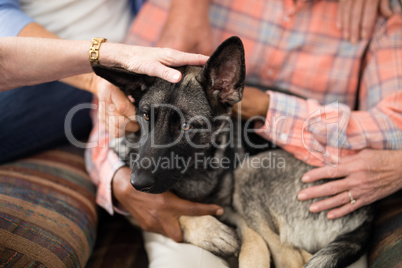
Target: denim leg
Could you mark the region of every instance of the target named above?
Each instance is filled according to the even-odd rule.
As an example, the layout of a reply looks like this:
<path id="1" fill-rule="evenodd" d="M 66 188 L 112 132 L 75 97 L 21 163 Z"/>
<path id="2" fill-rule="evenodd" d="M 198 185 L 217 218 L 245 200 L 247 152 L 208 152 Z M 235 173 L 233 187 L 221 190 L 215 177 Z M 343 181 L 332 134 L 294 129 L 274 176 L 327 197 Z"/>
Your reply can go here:
<path id="1" fill-rule="evenodd" d="M 18 88 L 0 93 L 0 163 L 23 157 L 40 151 L 56 145 L 67 143 L 64 127 L 64 123 L 66 116 L 70 110 L 78 104 L 87 103 L 91 103 L 92 99 L 92 94 L 72 87 L 60 82 L 51 82 L 44 84 Z M 72 132 L 76 138 L 86 138 L 91 130 L 91 120 L 89 114 L 89 109 L 82 109 L 74 115 L 71 125 Z"/>

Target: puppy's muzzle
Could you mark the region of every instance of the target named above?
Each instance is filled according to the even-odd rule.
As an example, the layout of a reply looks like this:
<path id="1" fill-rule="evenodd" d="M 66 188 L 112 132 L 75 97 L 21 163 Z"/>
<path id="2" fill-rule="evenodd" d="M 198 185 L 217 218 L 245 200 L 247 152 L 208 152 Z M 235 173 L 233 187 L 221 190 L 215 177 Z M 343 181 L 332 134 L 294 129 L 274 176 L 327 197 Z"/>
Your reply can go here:
<path id="1" fill-rule="evenodd" d="M 130 181 L 132 185 L 136 190 L 144 192 L 152 192 L 152 190 L 154 186 L 155 183 L 154 178 L 151 174 L 147 172 L 143 172 L 140 174 L 136 175 L 134 171 L 131 176 L 131 177 Z"/>

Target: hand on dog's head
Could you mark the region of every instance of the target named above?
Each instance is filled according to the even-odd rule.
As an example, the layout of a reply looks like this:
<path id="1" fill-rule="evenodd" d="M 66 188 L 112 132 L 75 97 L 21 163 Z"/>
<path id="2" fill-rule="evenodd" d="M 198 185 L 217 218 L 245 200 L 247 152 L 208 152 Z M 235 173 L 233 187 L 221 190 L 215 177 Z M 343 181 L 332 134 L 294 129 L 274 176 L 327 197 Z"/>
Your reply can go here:
<path id="1" fill-rule="evenodd" d="M 240 38 L 233 36 L 224 41 L 215 51 L 195 79 L 202 85 L 206 92 L 212 107 L 219 109 L 220 104 L 224 108 L 230 107 L 241 100 L 244 86 L 245 74 L 245 70 L 244 47 Z M 143 93 L 157 80 L 162 78 L 151 77 L 147 75 L 134 73 L 122 68 L 114 67 L 108 67 L 97 64 L 92 67 L 97 75 L 107 80 L 121 89 L 128 95 L 132 96 L 138 104 Z"/>

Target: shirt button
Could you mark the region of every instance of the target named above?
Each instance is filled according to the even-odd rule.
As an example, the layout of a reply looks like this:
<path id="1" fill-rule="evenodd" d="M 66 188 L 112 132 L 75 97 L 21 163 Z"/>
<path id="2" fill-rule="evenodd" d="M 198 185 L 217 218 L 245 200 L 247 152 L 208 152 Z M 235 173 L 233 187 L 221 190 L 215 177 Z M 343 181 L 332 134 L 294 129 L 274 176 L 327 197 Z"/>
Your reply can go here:
<path id="1" fill-rule="evenodd" d="M 280 135 L 280 139 L 283 141 L 286 141 L 288 137 L 287 134 L 283 133 Z"/>

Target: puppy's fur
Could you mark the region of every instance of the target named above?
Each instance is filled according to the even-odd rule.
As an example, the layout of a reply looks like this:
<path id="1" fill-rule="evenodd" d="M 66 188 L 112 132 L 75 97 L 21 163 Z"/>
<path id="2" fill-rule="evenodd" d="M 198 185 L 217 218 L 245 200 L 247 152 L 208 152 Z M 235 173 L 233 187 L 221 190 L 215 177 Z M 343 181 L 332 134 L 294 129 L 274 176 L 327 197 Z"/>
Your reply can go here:
<path id="1" fill-rule="evenodd" d="M 136 74 L 117 68 L 108 68 L 98 65 L 93 67 L 96 74 L 110 81 L 135 99 L 137 118 L 142 130 L 116 142 L 117 153 L 132 167 L 131 183 L 138 190 L 150 193 L 160 193 L 170 190 L 183 198 L 194 201 L 217 204 L 225 207 L 225 213 L 220 222 L 213 216 L 194 217 L 182 216 L 180 220 L 185 241 L 201 247 L 221 256 L 229 256 L 237 253 L 240 247 L 239 260 L 240 267 L 270 267 L 271 257 L 277 267 L 344 267 L 358 259 L 363 254 L 372 219 L 371 207 L 364 207 L 338 220 L 327 220 L 325 212 L 314 214 L 309 212 L 309 205 L 316 200 L 301 202 L 295 197 L 300 190 L 309 186 L 301 182 L 301 176 L 312 168 L 283 150 L 269 150 L 244 159 L 245 153 L 238 130 L 240 125 L 229 120 L 232 106 L 242 98 L 245 75 L 244 49 L 240 39 L 233 36 L 220 45 L 204 67 L 186 66 L 178 68 L 183 74 L 183 80 L 175 85 L 160 79 Z M 284 161 L 285 166 L 274 165 L 268 168 L 254 165 L 273 156 Z M 179 159 L 174 166 L 161 166 L 157 159 Z M 239 246 L 236 233 L 221 221 L 233 224 L 238 228 L 242 242 Z M 229 165 L 217 167 L 211 162 L 229 159 Z M 143 159 L 149 159 L 149 164 L 140 164 Z"/>

